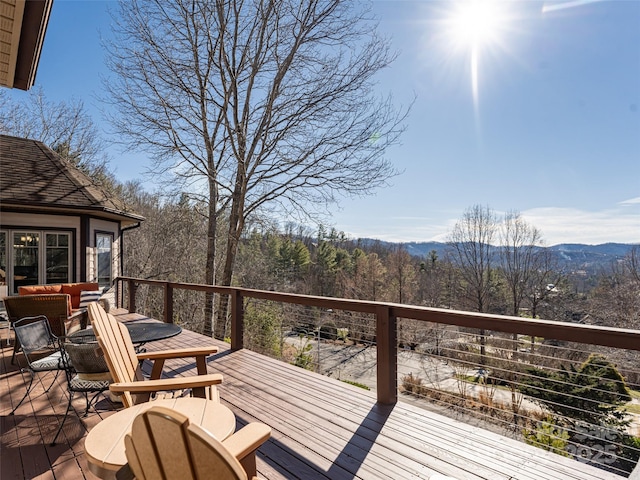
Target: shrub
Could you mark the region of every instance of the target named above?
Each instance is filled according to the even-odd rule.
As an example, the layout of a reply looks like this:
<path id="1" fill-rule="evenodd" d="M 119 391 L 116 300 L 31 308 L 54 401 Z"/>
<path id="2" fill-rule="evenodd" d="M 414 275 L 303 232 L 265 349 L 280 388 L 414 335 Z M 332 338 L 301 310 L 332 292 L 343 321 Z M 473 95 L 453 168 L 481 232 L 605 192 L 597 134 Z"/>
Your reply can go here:
<path id="1" fill-rule="evenodd" d="M 413 375 L 413 373 L 409 373 L 409 374 L 402 377 L 402 386 L 405 392 L 414 394 L 419 395 L 422 388 L 422 379 L 418 377 Z"/>
<path id="2" fill-rule="evenodd" d="M 535 398 L 555 413 L 561 416 L 570 418 L 576 421 L 583 421 L 596 425 L 601 423 L 611 426 L 618 426 L 622 427 L 626 425 L 625 417 L 626 413 L 620 407 L 631 400 L 630 393 L 622 377 L 614 365 L 603 356 L 598 354 L 593 354 L 577 369 L 571 364 L 569 369 L 563 368 L 559 372 L 550 373 L 539 368 L 531 367 L 527 370 L 528 376 L 522 379 L 519 388 L 523 394 L 528 395 Z"/>
<path id="3" fill-rule="evenodd" d="M 346 342 L 348 339 L 349 329 L 347 328 L 338 328 L 337 331 L 337 336 L 338 340 L 341 340 Z"/>
<path id="4" fill-rule="evenodd" d="M 564 451 L 569 443 L 569 433 L 556 422 L 551 416 L 539 422 L 533 430 L 524 430 L 524 435 L 526 443 L 558 454 L 563 456 L 570 457 L 569 453 Z"/>
<path id="5" fill-rule="evenodd" d="M 313 356 L 309 353 L 313 347 L 309 342 L 308 338 L 301 334 L 300 337 L 301 343 L 301 347 L 297 349 L 296 354 L 292 363 L 295 366 L 309 370 L 313 370 Z"/>

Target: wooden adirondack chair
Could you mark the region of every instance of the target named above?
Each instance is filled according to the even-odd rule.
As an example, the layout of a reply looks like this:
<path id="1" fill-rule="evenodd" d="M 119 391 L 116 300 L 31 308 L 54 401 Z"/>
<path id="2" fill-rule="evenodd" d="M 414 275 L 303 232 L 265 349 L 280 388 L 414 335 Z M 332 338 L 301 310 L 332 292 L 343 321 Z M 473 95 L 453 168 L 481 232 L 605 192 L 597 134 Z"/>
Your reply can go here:
<path id="1" fill-rule="evenodd" d="M 206 356 L 218 351 L 217 347 L 202 347 L 154 352 L 136 353 L 127 328 L 108 313 L 96 302 L 89 304 L 88 310 L 90 321 L 114 382 L 110 386 L 110 391 L 117 395 L 122 395 L 123 406 L 128 407 L 149 400 L 152 392 L 191 389 L 194 396 L 219 401 L 215 385 L 222 383 L 222 374 L 207 374 Z M 165 359 L 195 357 L 198 375 L 187 377 L 161 378 Z M 145 380 L 139 363 L 146 359 L 154 361 L 150 380 Z"/>
<path id="2" fill-rule="evenodd" d="M 270 427 L 261 423 L 250 423 L 223 442 L 218 441 L 206 430 L 189 422 L 188 418 L 177 411 L 162 407 L 153 407 L 135 418 L 131 433 L 125 437 L 125 446 L 128 466 L 135 478 L 140 480 L 162 478 L 169 480 L 201 480 L 206 479 L 237 480 L 256 479 L 255 451 L 272 435 Z"/>

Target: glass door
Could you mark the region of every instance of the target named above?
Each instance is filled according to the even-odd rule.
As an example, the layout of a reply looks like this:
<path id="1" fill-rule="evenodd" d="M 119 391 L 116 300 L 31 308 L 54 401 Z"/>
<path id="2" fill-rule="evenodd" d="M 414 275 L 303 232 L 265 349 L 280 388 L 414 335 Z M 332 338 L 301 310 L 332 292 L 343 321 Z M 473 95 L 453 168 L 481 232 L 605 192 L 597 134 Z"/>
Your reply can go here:
<path id="1" fill-rule="evenodd" d="M 7 232 L 3 231 L 0 231 L 0 298 L 4 297 L 8 295 L 7 280 Z"/>
<path id="2" fill-rule="evenodd" d="M 22 286 L 38 284 L 39 274 L 39 260 L 40 238 L 39 232 L 30 232 L 24 231 L 22 232 L 13 232 L 13 289 L 14 293 L 18 293 L 18 287 Z"/>

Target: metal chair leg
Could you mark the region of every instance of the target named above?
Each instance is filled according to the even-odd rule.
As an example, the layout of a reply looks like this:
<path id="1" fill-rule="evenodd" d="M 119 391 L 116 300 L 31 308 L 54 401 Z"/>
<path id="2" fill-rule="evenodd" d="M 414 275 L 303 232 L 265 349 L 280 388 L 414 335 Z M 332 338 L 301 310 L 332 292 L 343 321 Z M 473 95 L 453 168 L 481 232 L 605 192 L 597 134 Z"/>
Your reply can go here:
<path id="1" fill-rule="evenodd" d="M 69 401 L 65 415 L 51 444 L 49 445 L 54 446 L 57 439 L 69 414 L 70 410 L 72 409 L 77 413 L 72 405 L 73 398 L 75 392 L 69 392 Z M 83 417 L 86 417 L 91 406 L 95 399 L 103 392 L 99 391 L 89 399 L 88 392 L 84 392 L 86 403 L 86 408 Z M 85 428 L 86 431 L 86 425 Z"/>
<path id="2" fill-rule="evenodd" d="M 48 393 L 55 383 L 59 374 L 60 374 L 60 370 L 57 370 L 53 380 L 49 387 L 45 390 L 45 393 Z M 42 379 L 41 382 L 42 384 Z M 43 386 L 44 388 L 44 383 Z"/>
<path id="3" fill-rule="evenodd" d="M 63 419 L 57 431 L 55 436 L 52 441 L 50 445 L 55 446 L 57 438 L 61 431 L 70 411 L 72 407 L 72 401 L 74 396 L 74 392 L 69 392 L 69 400 L 67 408 Z"/>
<path id="4" fill-rule="evenodd" d="M 29 384 L 23 397 L 22 398 L 9 414 L 10 415 L 14 415 L 14 414 L 17 409 L 23 402 L 27 397 L 33 384 L 34 376 L 32 372 Z"/>
<path id="5" fill-rule="evenodd" d="M 19 343 L 17 339 L 16 339 L 14 343 L 14 346 L 11 359 L 11 365 L 13 365 L 15 364 L 15 360 L 16 354 L 20 347 L 19 348 Z"/>
<path id="6" fill-rule="evenodd" d="M 90 400 L 89 399 L 88 393 L 84 393 L 87 400 L 87 403 L 85 412 L 83 416 L 86 417 L 90 408 L 92 403 L 96 400 L 98 396 L 105 392 L 99 391 L 92 396 Z M 95 403 L 94 405 L 94 410 L 95 408 Z"/>

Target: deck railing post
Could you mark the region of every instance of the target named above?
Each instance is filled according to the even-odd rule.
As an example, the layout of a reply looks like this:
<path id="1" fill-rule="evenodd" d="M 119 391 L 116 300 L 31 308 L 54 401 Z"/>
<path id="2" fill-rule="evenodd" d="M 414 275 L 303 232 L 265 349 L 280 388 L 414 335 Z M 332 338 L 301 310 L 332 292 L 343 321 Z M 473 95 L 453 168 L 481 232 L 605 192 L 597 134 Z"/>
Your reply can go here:
<path id="1" fill-rule="evenodd" d="M 377 371 L 377 396 L 378 402 L 385 404 L 397 404 L 397 335 L 396 331 L 397 321 L 396 317 L 390 315 L 389 307 L 382 305 L 376 307 Z"/>
<path id="2" fill-rule="evenodd" d="M 237 290 L 233 290 L 230 295 L 231 305 L 231 350 L 239 350 L 244 348 L 243 342 L 244 324 L 243 294 Z"/>
<path id="3" fill-rule="evenodd" d="M 128 292 L 129 296 L 128 307 L 128 311 L 131 313 L 136 313 L 136 295 L 137 285 L 133 279 L 128 279 Z"/>
<path id="4" fill-rule="evenodd" d="M 115 294 L 114 303 L 116 308 L 122 308 L 122 300 L 120 296 L 121 294 L 121 285 L 122 281 L 120 278 L 116 278 L 115 285 Z"/>
<path id="5" fill-rule="evenodd" d="M 164 323 L 174 323 L 173 312 L 173 285 L 168 282 L 163 286 L 165 287 L 164 298 Z"/>

